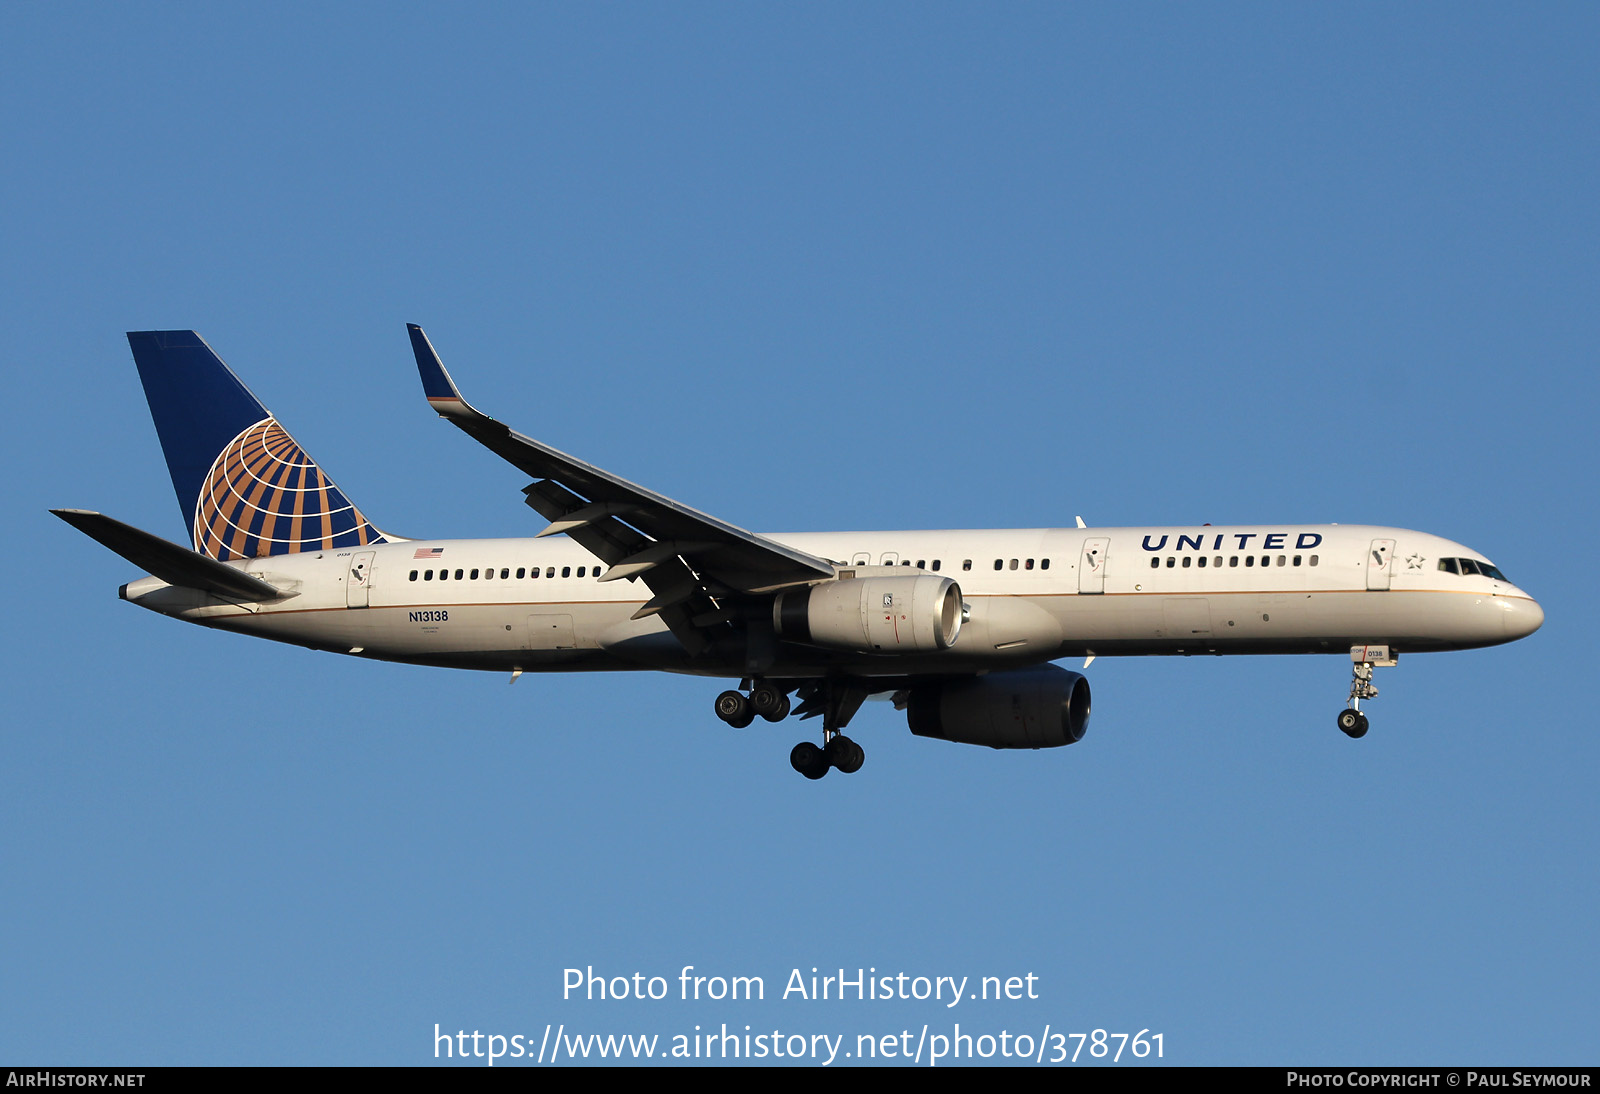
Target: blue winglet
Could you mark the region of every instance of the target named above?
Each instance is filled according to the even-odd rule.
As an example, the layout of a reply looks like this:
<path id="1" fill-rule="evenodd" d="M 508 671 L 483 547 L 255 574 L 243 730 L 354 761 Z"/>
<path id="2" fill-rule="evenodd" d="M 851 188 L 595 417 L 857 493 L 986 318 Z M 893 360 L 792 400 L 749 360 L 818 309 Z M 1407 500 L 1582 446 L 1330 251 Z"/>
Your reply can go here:
<path id="1" fill-rule="evenodd" d="M 441 416 L 463 418 L 482 417 L 463 398 L 421 327 L 415 324 L 406 324 L 425 395 L 429 402 Z"/>

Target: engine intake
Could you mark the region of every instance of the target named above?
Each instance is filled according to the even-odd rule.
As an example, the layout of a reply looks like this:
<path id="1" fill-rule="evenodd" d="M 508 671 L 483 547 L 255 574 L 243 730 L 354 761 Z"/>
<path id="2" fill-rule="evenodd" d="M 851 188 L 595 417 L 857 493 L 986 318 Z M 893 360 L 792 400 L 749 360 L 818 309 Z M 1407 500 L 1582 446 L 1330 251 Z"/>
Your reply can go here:
<path id="1" fill-rule="evenodd" d="M 840 579 L 800 589 L 785 590 L 773 599 L 773 625 L 780 638 L 792 642 L 873 653 L 937 652 L 955 644 L 962 622 L 962 593 L 957 583 L 946 577 L 925 574 Z"/>
<path id="2" fill-rule="evenodd" d="M 971 678 L 953 678 L 912 687 L 907 710 L 909 728 L 916 735 L 997 748 L 1037 749 L 1072 744 L 1083 738 L 1089 719 L 1091 701 L 1089 683 L 1082 675 L 1051 665 L 1034 668 L 993 673 Z"/>

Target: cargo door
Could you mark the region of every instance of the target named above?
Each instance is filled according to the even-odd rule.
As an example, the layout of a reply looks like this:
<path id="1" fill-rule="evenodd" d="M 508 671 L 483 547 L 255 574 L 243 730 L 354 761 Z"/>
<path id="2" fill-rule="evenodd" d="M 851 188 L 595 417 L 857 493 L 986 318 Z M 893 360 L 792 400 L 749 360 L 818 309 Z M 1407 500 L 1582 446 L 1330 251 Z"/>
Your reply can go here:
<path id="1" fill-rule="evenodd" d="M 528 648 L 535 650 L 551 650 L 575 648 L 573 621 L 571 614 L 539 614 L 528 617 Z"/>

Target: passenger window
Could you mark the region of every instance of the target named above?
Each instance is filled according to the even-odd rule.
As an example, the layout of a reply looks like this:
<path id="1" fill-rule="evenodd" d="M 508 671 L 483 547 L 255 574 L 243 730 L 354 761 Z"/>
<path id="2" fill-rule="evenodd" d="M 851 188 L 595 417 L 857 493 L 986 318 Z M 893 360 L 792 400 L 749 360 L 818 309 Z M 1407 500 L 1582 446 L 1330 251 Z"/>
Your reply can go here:
<path id="1" fill-rule="evenodd" d="M 586 574 L 586 566 L 579 566 L 577 570 L 576 576 L 580 578 L 584 577 Z"/>
<path id="2" fill-rule="evenodd" d="M 1191 556 L 1184 556 L 1182 564 L 1184 568 L 1191 568 L 1193 560 Z"/>
<path id="3" fill-rule="evenodd" d="M 1239 563 L 1239 556 L 1230 556 L 1229 563 L 1230 568 L 1236 568 Z"/>
<path id="4" fill-rule="evenodd" d="M 964 559 L 962 567 L 964 571 L 970 571 L 972 567 L 972 559 Z"/>
<path id="5" fill-rule="evenodd" d="M 1152 557 L 1151 564 L 1152 569 L 1159 568 L 1160 564 L 1160 557 Z"/>
<path id="6" fill-rule="evenodd" d="M 1009 569 L 1013 571 L 1018 570 L 1018 559 L 1012 558 L 1009 563 Z"/>
<path id="7" fill-rule="evenodd" d="M 425 571 L 424 576 L 424 581 L 432 581 L 434 574 L 433 570 L 430 569 Z"/>
<path id="8" fill-rule="evenodd" d="M 439 573 L 439 580 L 444 581 L 449 580 L 449 571 L 446 569 L 441 569 Z"/>
<path id="9" fill-rule="evenodd" d="M 1169 556 L 1166 561 L 1167 568 L 1175 568 L 1176 564 L 1176 560 L 1175 557 Z"/>
<path id="10" fill-rule="evenodd" d="M 414 582 L 418 580 L 419 575 L 417 570 L 411 570 L 409 574 L 409 580 Z"/>
<path id="11" fill-rule="evenodd" d="M 456 569 L 454 575 L 454 580 L 463 580 L 463 569 Z"/>
<path id="12" fill-rule="evenodd" d="M 1254 556 L 1245 556 L 1245 567 L 1253 567 L 1255 562 Z"/>
<path id="13" fill-rule="evenodd" d="M 917 560 L 916 564 L 916 568 L 921 569 L 926 569 L 926 560 Z"/>
<path id="14" fill-rule="evenodd" d="M 509 579 L 510 574 L 509 568 L 502 568 L 500 572 L 500 578 L 503 580 Z"/>
<path id="15" fill-rule="evenodd" d="M 1311 555 L 1309 558 L 1309 564 L 1312 566 L 1318 566 L 1319 556 L 1317 555 Z"/>
<path id="16" fill-rule="evenodd" d="M 562 567 L 561 574 L 562 578 L 567 578 L 571 576 L 571 566 Z"/>
<path id="17" fill-rule="evenodd" d="M 1207 556 L 1199 556 L 1198 561 L 1198 567 L 1203 568 L 1207 567 L 1208 560 Z"/>
<path id="18" fill-rule="evenodd" d="M 593 577 L 597 578 L 601 576 L 602 571 L 602 567 L 598 566 L 593 566 L 591 572 Z"/>
<path id="19" fill-rule="evenodd" d="M 1221 568 L 1223 565 L 1223 556 L 1214 556 L 1213 565 L 1216 568 Z"/>
<path id="20" fill-rule="evenodd" d="M 1277 565 L 1280 567 L 1285 566 L 1287 562 L 1287 557 L 1284 555 L 1277 556 Z"/>
<path id="21" fill-rule="evenodd" d="M 1293 566 L 1298 567 L 1302 565 L 1302 556 L 1298 555 L 1293 556 Z"/>
<path id="22" fill-rule="evenodd" d="M 1030 571 L 1033 570 L 1035 560 L 1031 558 L 1025 560 L 1025 569 Z"/>
<path id="23" fill-rule="evenodd" d="M 933 560 L 932 570 L 935 572 L 939 572 L 941 568 L 941 560 L 937 559 Z"/>
<path id="24" fill-rule="evenodd" d="M 1046 558 L 1041 560 L 1041 570 L 1048 570 L 1050 567 L 1050 558 Z"/>
<path id="25" fill-rule="evenodd" d="M 555 567 L 546 567 L 545 574 L 546 578 L 555 578 Z"/>
<path id="26" fill-rule="evenodd" d="M 998 558 L 994 562 L 994 570 L 999 571 L 1003 569 L 1003 560 Z"/>
<path id="27" fill-rule="evenodd" d="M 524 579 L 526 575 L 526 568 L 520 566 L 516 571 L 516 578 L 520 580 Z"/>

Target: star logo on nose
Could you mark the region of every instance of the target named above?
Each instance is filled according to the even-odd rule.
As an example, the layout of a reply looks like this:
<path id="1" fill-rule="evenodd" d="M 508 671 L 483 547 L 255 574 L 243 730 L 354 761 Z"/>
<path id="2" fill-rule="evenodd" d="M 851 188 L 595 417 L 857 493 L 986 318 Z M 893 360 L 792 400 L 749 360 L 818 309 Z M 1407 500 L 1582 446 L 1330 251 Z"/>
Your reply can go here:
<path id="1" fill-rule="evenodd" d="M 1421 570 L 1425 561 L 1424 557 L 1418 554 L 1413 554 L 1404 559 L 1409 570 Z"/>

